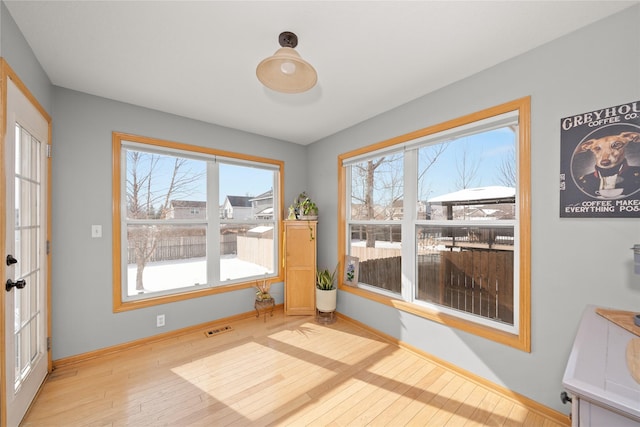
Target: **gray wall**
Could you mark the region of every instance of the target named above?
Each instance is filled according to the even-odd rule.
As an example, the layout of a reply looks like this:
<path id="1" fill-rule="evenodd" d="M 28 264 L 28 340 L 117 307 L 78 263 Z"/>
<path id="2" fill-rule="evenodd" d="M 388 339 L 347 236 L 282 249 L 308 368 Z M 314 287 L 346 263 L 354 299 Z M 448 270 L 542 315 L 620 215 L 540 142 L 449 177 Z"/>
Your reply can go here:
<path id="1" fill-rule="evenodd" d="M 52 91 L 51 83 L 21 32 L 9 12 L 4 2 L 0 2 L 0 55 L 4 58 L 46 111 L 51 115 Z"/>
<path id="2" fill-rule="evenodd" d="M 532 353 L 525 353 L 344 292 L 338 295 L 338 311 L 436 356 L 551 407 L 566 412 L 570 409 L 560 403 L 563 373 L 580 317 L 587 303 L 629 310 L 640 310 L 640 276 L 633 275 L 631 246 L 640 241 L 640 222 L 636 219 L 559 219 L 560 118 L 640 99 L 640 5 L 546 45 L 313 144 L 308 149 L 309 188 L 323 212 L 337 212 L 337 155 L 367 145 L 524 96 L 531 95 L 532 237 Z M 337 249 L 337 221 L 335 214 L 321 216 L 319 239 L 319 263 L 335 265 Z"/>
<path id="3" fill-rule="evenodd" d="M 249 289 L 114 314 L 112 310 L 112 232 L 111 139 L 113 131 L 117 131 L 282 160 L 285 164 L 285 200 L 292 200 L 306 183 L 305 157 L 306 147 L 214 125 L 183 118 L 56 87 L 54 93 L 53 222 L 53 258 L 52 299 L 54 359 L 77 354 L 253 310 L 254 291 Z M 93 224 L 103 225 L 103 238 L 92 238 L 90 231 Z M 283 303 L 282 283 L 273 286 L 273 293 L 277 303 Z M 166 327 L 158 329 L 155 325 L 156 314 L 166 314 Z"/>

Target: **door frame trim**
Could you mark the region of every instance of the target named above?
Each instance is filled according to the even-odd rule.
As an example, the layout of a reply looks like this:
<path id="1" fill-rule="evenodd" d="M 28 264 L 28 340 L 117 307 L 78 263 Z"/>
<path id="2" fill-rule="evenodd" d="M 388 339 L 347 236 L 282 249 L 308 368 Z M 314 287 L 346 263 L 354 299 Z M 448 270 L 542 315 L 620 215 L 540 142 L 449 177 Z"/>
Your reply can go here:
<path id="1" fill-rule="evenodd" d="M 9 65 L 4 58 L 0 56 L 0 164 L 4 166 L 5 158 L 5 142 L 7 111 L 7 82 L 9 78 L 46 120 L 48 125 L 48 144 L 52 146 L 52 120 L 50 116 L 27 87 Z M 6 292 L 0 292 L 0 340 L 3 351 L 0 352 L 0 426 L 6 426 L 7 418 L 6 412 L 7 406 L 6 385 L 6 356 L 4 348 L 6 338 L 5 333 L 5 312 L 4 312 Z M 46 214 L 46 240 L 51 243 L 51 157 L 46 157 L 46 164 Z M 45 254 L 46 270 L 46 302 L 47 310 L 46 323 L 47 337 L 51 337 L 51 252 Z M 6 254 L 6 211 L 0 208 L 0 254 Z M 0 174 L 0 200 L 6 200 L 6 178 L 4 174 Z M 48 372 L 52 372 L 52 353 L 50 348 L 47 352 L 47 360 Z M 6 279 L 6 267 L 4 262 L 0 262 L 0 278 Z"/>

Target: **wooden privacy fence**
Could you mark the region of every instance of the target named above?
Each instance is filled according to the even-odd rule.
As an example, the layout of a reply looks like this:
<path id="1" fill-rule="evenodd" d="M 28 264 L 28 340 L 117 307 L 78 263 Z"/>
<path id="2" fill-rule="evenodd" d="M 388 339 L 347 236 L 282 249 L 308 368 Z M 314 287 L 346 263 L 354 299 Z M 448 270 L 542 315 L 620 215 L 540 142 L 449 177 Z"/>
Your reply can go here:
<path id="1" fill-rule="evenodd" d="M 206 236 L 175 236 L 173 237 L 165 237 L 156 239 L 154 250 L 147 261 L 151 262 L 182 259 L 196 258 L 206 256 Z M 129 238 L 128 257 L 128 264 L 136 263 L 135 240 Z"/>
<path id="2" fill-rule="evenodd" d="M 358 257 L 361 263 L 370 259 L 374 259 L 397 257 L 401 254 L 401 249 L 397 248 L 388 248 L 355 246 L 351 246 L 350 256 Z"/>
<path id="3" fill-rule="evenodd" d="M 359 274 L 358 281 L 364 283 L 394 292 L 401 293 L 401 256 L 394 256 L 396 257 L 373 259 L 359 262 Z"/>
<path id="4" fill-rule="evenodd" d="M 224 233 L 220 235 L 220 254 L 223 255 L 236 254 L 238 249 L 237 248 L 237 233 Z"/>
<path id="5" fill-rule="evenodd" d="M 464 250 L 462 251 L 444 251 L 437 254 L 421 255 L 418 260 L 419 299 L 431 302 L 488 318 L 502 321 L 509 324 L 513 324 L 513 252 L 496 250 Z"/>
<path id="6" fill-rule="evenodd" d="M 274 243 L 273 238 L 265 238 L 249 236 L 238 236 L 237 241 L 237 255 L 238 259 L 262 266 L 263 267 L 269 269 L 273 269 L 274 251 Z"/>
<path id="7" fill-rule="evenodd" d="M 240 260 L 259 265 L 268 269 L 273 268 L 274 251 L 272 238 L 263 238 L 251 236 L 240 236 L 235 233 L 221 234 L 220 249 L 220 255 L 236 255 Z M 147 262 L 165 261 L 206 257 L 206 235 L 198 236 L 164 236 L 156 238 L 155 247 Z M 129 238 L 128 264 L 136 264 L 135 240 Z"/>
<path id="8" fill-rule="evenodd" d="M 475 250 L 443 251 L 418 256 L 418 285 L 416 298 L 422 301 L 432 302 L 444 306 L 511 324 L 513 324 L 513 252 L 497 250 Z M 383 289 L 397 293 L 401 293 L 401 256 L 387 258 L 371 259 L 359 263 L 359 281 Z"/>

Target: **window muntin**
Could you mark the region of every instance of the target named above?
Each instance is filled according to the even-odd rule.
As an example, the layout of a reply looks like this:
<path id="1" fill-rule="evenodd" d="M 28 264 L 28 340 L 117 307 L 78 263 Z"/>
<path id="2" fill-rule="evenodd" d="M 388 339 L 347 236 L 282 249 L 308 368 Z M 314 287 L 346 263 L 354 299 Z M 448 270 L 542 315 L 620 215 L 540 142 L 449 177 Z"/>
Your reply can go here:
<path id="1" fill-rule="evenodd" d="M 344 170 L 340 176 L 347 202 L 351 200 L 354 166 L 363 159 L 374 159 L 394 153 L 403 153 L 408 160 L 402 172 L 404 206 L 409 203 L 415 209 L 405 210 L 399 222 L 403 235 L 401 249 L 401 278 L 392 286 L 393 294 L 388 293 L 387 286 L 367 284 L 360 269 L 358 288 L 374 292 L 377 296 L 347 286 L 342 289 L 392 305 L 437 321 L 455 326 L 527 351 L 529 347 L 529 227 L 528 98 L 513 102 L 419 131 L 340 156 Z M 354 208 L 345 211 L 344 254 L 354 255 L 354 247 L 362 233 L 353 219 Z"/>
<path id="2" fill-rule="evenodd" d="M 114 257 L 114 277 L 120 277 L 120 283 L 114 286 L 114 309 L 122 310 L 196 296 L 233 285 L 232 289 L 251 286 L 256 279 L 277 278 L 280 273 L 277 262 L 279 250 L 278 231 L 282 163 L 248 156 L 231 157 L 231 153 L 221 153 L 203 148 L 114 133 L 114 154 L 120 162 L 114 162 L 114 176 L 119 175 L 120 186 L 114 189 L 114 196 L 118 195 L 118 214 L 114 218 Z M 116 260 L 116 249 L 120 255 Z"/>

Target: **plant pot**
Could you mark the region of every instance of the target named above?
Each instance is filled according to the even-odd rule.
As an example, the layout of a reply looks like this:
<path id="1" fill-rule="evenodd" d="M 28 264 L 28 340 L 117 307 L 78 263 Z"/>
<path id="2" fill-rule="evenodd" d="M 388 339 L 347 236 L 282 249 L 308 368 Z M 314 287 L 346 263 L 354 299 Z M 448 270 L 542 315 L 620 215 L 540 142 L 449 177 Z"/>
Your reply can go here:
<path id="1" fill-rule="evenodd" d="M 263 292 L 265 293 L 256 293 L 256 301 L 259 301 L 268 300 L 272 299 L 271 295 L 267 292 Z"/>
<path id="2" fill-rule="evenodd" d="M 299 220 L 303 220 L 314 221 L 318 219 L 318 216 L 316 215 L 300 215 L 299 218 Z"/>
<path id="3" fill-rule="evenodd" d="M 331 312 L 335 311 L 336 307 L 337 295 L 337 289 L 327 290 L 316 289 L 316 307 L 318 311 L 325 312 Z"/>

